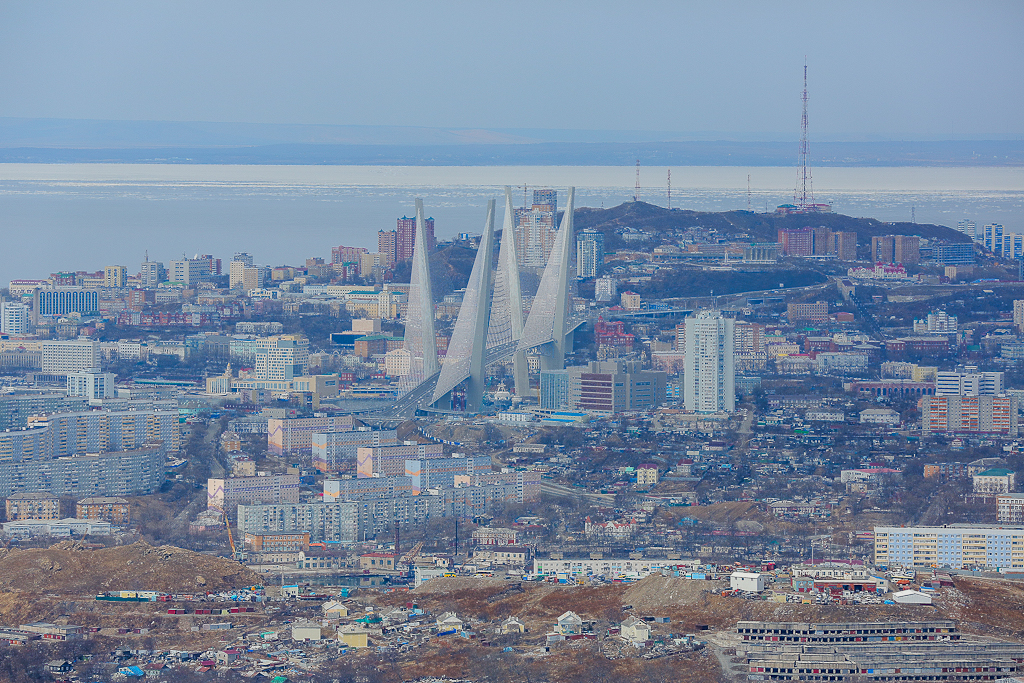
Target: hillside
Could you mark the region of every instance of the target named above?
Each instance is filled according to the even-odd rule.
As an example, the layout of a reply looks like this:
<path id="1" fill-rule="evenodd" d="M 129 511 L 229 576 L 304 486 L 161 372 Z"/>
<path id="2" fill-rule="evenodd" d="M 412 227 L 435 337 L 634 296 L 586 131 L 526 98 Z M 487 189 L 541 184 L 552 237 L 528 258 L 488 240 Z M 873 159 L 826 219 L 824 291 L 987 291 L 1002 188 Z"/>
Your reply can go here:
<path id="1" fill-rule="evenodd" d="M 971 242 L 970 238 L 956 230 L 944 226 L 906 222 L 888 223 L 869 218 L 856 218 L 839 214 L 785 215 L 772 213 L 764 214 L 745 211 L 703 212 L 688 210 L 671 210 L 641 201 L 624 203 L 607 209 L 581 207 L 574 212 L 574 225 L 577 230 L 592 228 L 604 233 L 606 250 L 613 250 L 622 246 L 622 240 L 614 234 L 617 229 L 631 227 L 655 234 L 698 227 L 717 230 L 721 236 L 733 238 L 746 234 L 751 241 L 775 242 L 778 230 L 823 226 L 835 231 L 852 231 L 857 233 L 859 245 L 870 244 L 870 237 L 889 234 L 916 235 L 930 239 L 941 239 L 953 242 Z"/>
<path id="2" fill-rule="evenodd" d="M 51 592 L 66 595 L 93 595 L 110 590 L 156 590 L 170 593 L 216 591 L 261 583 L 261 577 L 234 561 L 170 546 L 153 547 L 143 541 L 129 545 L 95 550 L 86 549 L 82 543 L 64 541 L 45 549 L 7 550 L 0 554 L 0 591 Z"/>

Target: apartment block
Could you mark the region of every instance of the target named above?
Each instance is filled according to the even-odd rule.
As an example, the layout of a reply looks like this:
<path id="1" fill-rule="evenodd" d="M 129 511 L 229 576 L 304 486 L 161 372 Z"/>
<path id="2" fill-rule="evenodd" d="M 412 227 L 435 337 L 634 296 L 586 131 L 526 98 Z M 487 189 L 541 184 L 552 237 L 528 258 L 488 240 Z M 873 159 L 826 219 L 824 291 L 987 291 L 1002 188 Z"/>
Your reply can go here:
<path id="1" fill-rule="evenodd" d="M 857 232 L 840 231 L 833 233 L 832 237 L 833 241 L 833 247 L 832 251 L 840 261 L 857 261 Z"/>
<path id="2" fill-rule="evenodd" d="M 14 462 L 0 462 L 0 496 L 8 497 L 16 493 L 47 491 L 55 496 L 111 496 L 142 495 L 152 493 L 163 483 L 166 451 L 162 444 L 151 444 L 135 450 L 64 457 L 58 459 Z"/>
<path id="3" fill-rule="evenodd" d="M 442 445 L 430 443 L 422 444 L 414 442 L 407 442 L 403 444 L 373 447 L 358 447 L 357 452 L 357 476 L 361 478 L 368 477 L 379 477 L 406 476 L 406 460 L 440 458 L 444 457 Z"/>
<path id="4" fill-rule="evenodd" d="M 112 373 L 104 373 L 94 369 L 67 373 L 67 396 L 82 397 L 90 401 L 115 397 L 115 383 L 116 375 Z"/>
<path id="5" fill-rule="evenodd" d="M 101 354 L 100 343 L 96 341 L 76 340 L 74 341 L 43 341 L 42 346 L 42 354 L 41 369 L 44 374 L 69 374 L 101 367 Z"/>
<path id="6" fill-rule="evenodd" d="M 799 321 L 806 321 L 818 323 L 827 322 L 829 318 L 827 302 L 820 301 L 812 303 L 791 303 L 787 304 L 787 320 L 791 323 Z"/>
<path id="7" fill-rule="evenodd" d="M 268 450 L 277 455 L 296 453 L 309 453 L 312 449 L 312 441 L 314 433 L 346 432 L 351 431 L 353 426 L 353 418 L 349 416 L 323 416 L 310 418 L 269 419 L 267 427 L 268 439 Z"/>
<path id="8" fill-rule="evenodd" d="M 321 472 L 335 472 L 342 468 L 347 462 L 355 462 L 359 447 L 373 447 L 398 444 L 397 434 L 396 430 L 370 430 L 364 428 L 356 431 L 340 432 L 314 433 L 312 437 L 312 443 L 313 465 Z"/>
<path id="9" fill-rule="evenodd" d="M 406 459 L 405 464 L 405 476 L 410 478 L 413 495 L 417 495 L 430 489 L 454 486 L 458 477 L 464 477 L 463 483 L 469 483 L 471 477 L 475 474 L 492 472 L 490 455 L 478 456 L 466 456 L 456 455 L 448 458 Z"/>
<path id="10" fill-rule="evenodd" d="M 117 497 L 102 496 L 80 499 L 76 504 L 76 518 L 81 519 L 102 520 L 110 523 L 115 526 L 125 526 L 131 523 L 131 506 L 127 499 Z"/>
<path id="11" fill-rule="evenodd" d="M 1024 569 L 1024 526 L 969 525 L 952 525 L 937 527 L 874 527 L 875 564 L 883 566 L 901 566 L 948 567 L 954 569 L 978 568 L 997 569 Z"/>
<path id="12" fill-rule="evenodd" d="M 45 445 L 51 458 L 62 457 L 87 453 L 99 453 L 140 448 L 143 444 L 161 442 L 168 451 L 177 451 L 181 447 L 178 410 L 97 410 L 92 411 L 28 417 L 29 430 L 18 432 L 26 438 L 30 437 L 29 431 L 44 430 L 49 440 Z M 5 459 L 4 449 L 0 445 L 0 461 Z M 0 435 L 0 444 L 4 443 L 5 433 Z"/>
<path id="13" fill-rule="evenodd" d="M 323 488 L 323 501 L 328 502 L 335 502 L 345 500 L 361 500 L 371 498 L 390 497 L 404 495 L 412 495 L 413 491 L 411 478 L 407 476 L 383 476 L 377 477 L 346 479 L 337 479 L 325 478 Z"/>
<path id="14" fill-rule="evenodd" d="M 783 255 L 788 256 L 808 257 L 813 255 L 814 251 L 814 232 L 812 228 L 801 228 L 799 229 L 783 229 L 778 231 L 778 241 Z"/>
<path id="15" fill-rule="evenodd" d="M 1024 494 L 1018 493 L 1007 493 L 996 496 L 996 522 L 999 524 L 1024 524 Z"/>
<path id="16" fill-rule="evenodd" d="M 348 501 L 333 502 L 248 505 L 239 505 L 237 509 L 237 526 L 239 533 L 259 536 L 309 533 L 309 542 L 350 543 L 361 540 L 359 522 L 359 503 Z"/>
<path id="17" fill-rule="evenodd" d="M 208 479 L 208 508 L 221 511 L 233 517 L 236 506 L 240 504 L 284 503 L 297 503 L 299 499 L 299 474 L 277 474 L 264 476 L 217 478 Z"/>
<path id="18" fill-rule="evenodd" d="M 59 497 L 50 493 L 36 492 L 34 493 L 17 493 L 8 497 L 6 501 L 6 520 L 11 521 L 38 520 L 61 520 Z"/>
<path id="19" fill-rule="evenodd" d="M 922 417 L 922 434 L 989 434 L 1013 437 L 1018 436 L 1018 401 L 1016 396 L 924 396 L 919 401 Z"/>
<path id="20" fill-rule="evenodd" d="M 937 371 L 935 396 L 994 396 L 1004 393 L 1005 389 L 1004 372 L 971 372 Z"/>
<path id="21" fill-rule="evenodd" d="M 569 409 L 574 410 L 607 414 L 650 409 L 663 404 L 666 399 L 667 372 L 643 370 L 641 364 L 633 361 L 593 361 L 586 366 L 574 366 L 566 369 L 565 379 L 568 383 Z M 557 377 L 549 375 L 549 382 Z"/>
<path id="22" fill-rule="evenodd" d="M 243 538 L 244 547 L 248 550 L 255 552 L 275 553 L 304 552 L 309 551 L 310 535 L 307 531 L 301 533 L 279 534 L 258 534 L 244 533 Z"/>
<path id="23" fill-rule="evenodd" d="M 27 425 L 29 416 L 50 413 L 81 411 L 88 409 L 88 401 L 83 397 L 70 397 L 63 393 L 46 393 L 44 394 L 14 394 L 0 395 L 0 431 L 15 427 L 23 427 Z"/>

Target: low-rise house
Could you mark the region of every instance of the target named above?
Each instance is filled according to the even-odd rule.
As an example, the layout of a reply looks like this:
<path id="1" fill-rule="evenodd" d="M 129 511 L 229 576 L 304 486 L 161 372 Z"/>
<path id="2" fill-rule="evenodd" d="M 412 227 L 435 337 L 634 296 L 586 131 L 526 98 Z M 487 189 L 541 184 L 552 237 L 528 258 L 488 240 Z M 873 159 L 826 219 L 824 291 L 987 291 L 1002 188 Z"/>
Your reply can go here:
<path id="1" fill-rule="evenodd" d="M 635 645 L 643 644 L 650 640 L 651 628 L 645 621 L 634 616 L 631 616 L 620 624 L 620 635 Z"/>
<path id="2" fill-rule="evenodd" d="M 992 494 L 1004 494 L 1012 492 L 1015 487 L 1015 472 L 1006 468 L 992 468 L 973 475 L 973 489 L 975 493 Z"/>
<path id="3" fill-rule="evenodd" d="M 307 642 L 321 640 L 321 625 L 310 622 L 299 622 L 292 625 L 291 631 L 292 639 L 296 641 Z"/>
<path id="4" fill-rule="evenodd" d="M 361 555 L 359 559 L 359 565 L 361 570 L 379 571 L 380 570 L 395 570 L 395 555 L 391 553 L 377 552 L 372 552 Z"/>
<path id="5" fill-rule="evenodd" d="M 764 575 L 760 573 L 743 572 L 735 571 L 730 576 L 730 589 L 758 593 L 765 591 L 765 579 Z"/>
<path id="6" fill-rule="evenodd" d="M 525 631 L 525 624 L 515 616 L 510 616 L 501 623 L 500 630 L 501 634 L 524 633 Z"/>
<path id="7" fill-rule="evenodd" d="M 346 628 L 338 631 L 338 636 L 339 644 L 353 648 L 365 648 L 369 646 L 368 631 L 352 628 Z"/>
<path id="8" fill-rule="evenodd" d="M 322 608 L 325 618 L 331 620 L 343 618 L 348 616 L 349 612 L 348 608 L 343 603 L 335 601 L 330 601 L 323 604 Z"/>
<path id="9" fill-rule="evenodd" d="M 555 626 L 555 632 L 564 636 L 578 635 L 582 633 L 582 618 L 572 611 L 568 611 L 557 618 Z"/>
<path id="10" fill-rule="evenodd" d="M 436 623 L 437 629 L 441 632 L 454 630 L 459 631 L 463 630 L 464 622 L 453 612 L 445 612 L 437 618 Z"/>

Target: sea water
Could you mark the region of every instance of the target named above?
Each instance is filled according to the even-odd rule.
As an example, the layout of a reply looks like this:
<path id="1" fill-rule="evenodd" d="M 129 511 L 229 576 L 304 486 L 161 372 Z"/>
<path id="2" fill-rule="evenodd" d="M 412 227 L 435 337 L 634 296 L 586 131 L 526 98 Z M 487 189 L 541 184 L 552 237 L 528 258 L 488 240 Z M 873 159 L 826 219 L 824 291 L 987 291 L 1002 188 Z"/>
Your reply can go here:
<path id="1" fill-rule="evenodd" d="M 346 245 L 376 250 L 378 230 L 394 230 L 396 218 L 414 213 L 414 198 L 422 197 L 440 239 L 481 231 L 487 199 L 496 198 L 503 204 L 503 185 L 512 186 L 514 205 L 527 203 L 534 188 L 576 186 L 576 206 L 611 207 L 634 198 L 636 167 L 550 166 L 328 166 L 137 164 L 0 164 L 0 286 L 11 279 L 43 278 L 58 270 L 100 270 L 107 265 L 126 265 L 131 274 L 145 257 L 164 262 L 197 254 L 211 254 L 227 262 L 235 252 L 247 252 L 263 265 L 302 264 L 307 256 L 329 257 L 331 246 Z M 916 167 L 854 168 L 827 167 L 813 170 L 814 201 L 832 203 L 835 212 L 885 221 L 916 221 L 954 227 L 962 219 L 1003 224 L 1007 232 L 1024 232 L 1024 169 L 1003 167 L 954 168 Z M 792 200 L 797 175 L 793 168 L 767 167 L 672 167 L 671 207 L 706 211 L 743 210 L 765 211 Z M 668 168 L 645 167 L 640 169 L 641 200 L 662 206 L 668 206 Z"/>

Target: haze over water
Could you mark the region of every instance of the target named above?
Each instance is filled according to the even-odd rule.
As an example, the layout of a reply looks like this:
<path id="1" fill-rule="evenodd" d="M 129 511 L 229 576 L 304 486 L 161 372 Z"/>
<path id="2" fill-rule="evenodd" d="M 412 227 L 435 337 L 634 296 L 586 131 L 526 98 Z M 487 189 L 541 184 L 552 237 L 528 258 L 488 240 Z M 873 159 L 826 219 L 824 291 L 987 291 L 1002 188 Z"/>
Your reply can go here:
<path id="1" fill-rule="evenodd" d="M 501 196 L 504 184 L 512 185 L 516 206 L 523 202 L 523 188 L 576 186 L 576 206 L 610 207 L 633 198 L 635 167 L 421 166 L 233 166 L 161 164 L 0 164 L 0 226 L 7 248 L 0 253 L 0 285 L 19 278 L 42 278 L 58 270 L 98 270 L 119 263 L 136 272 L 147 248 L 151 259 L 167 262 L 184 254 L 209 253 L 227 262 L 235 251 L 249 251 L 263 265 L 301 264 L 309 256 L 329 257 L 330 247 L 342 244 L 376 250 L 378 229 L 394 229 L 396 217 L 412 214 L 414 197 L 423 197 L 441 240 L 463 232 L 480 232 L 487 199 Z M 835 212 L 887 221 L 909 221 L 914 206 L 917 222 L 954 226 L 961 219 L 1002 223 L 1008 232 L 1024 232 L 1024 168 L 834 168 L 826 167 L 813 169 L 816 201 L 832 202 Z M 791 167 L 673 167 L 672 172 L 672 207 L 705 211 L 747 209 L 747 174 L 751 174 L 751 207 L 758 212 L 791 201 L 797 172 Z M 641 200 L 666 206 L 666 167 L 641 168 Z"/>

